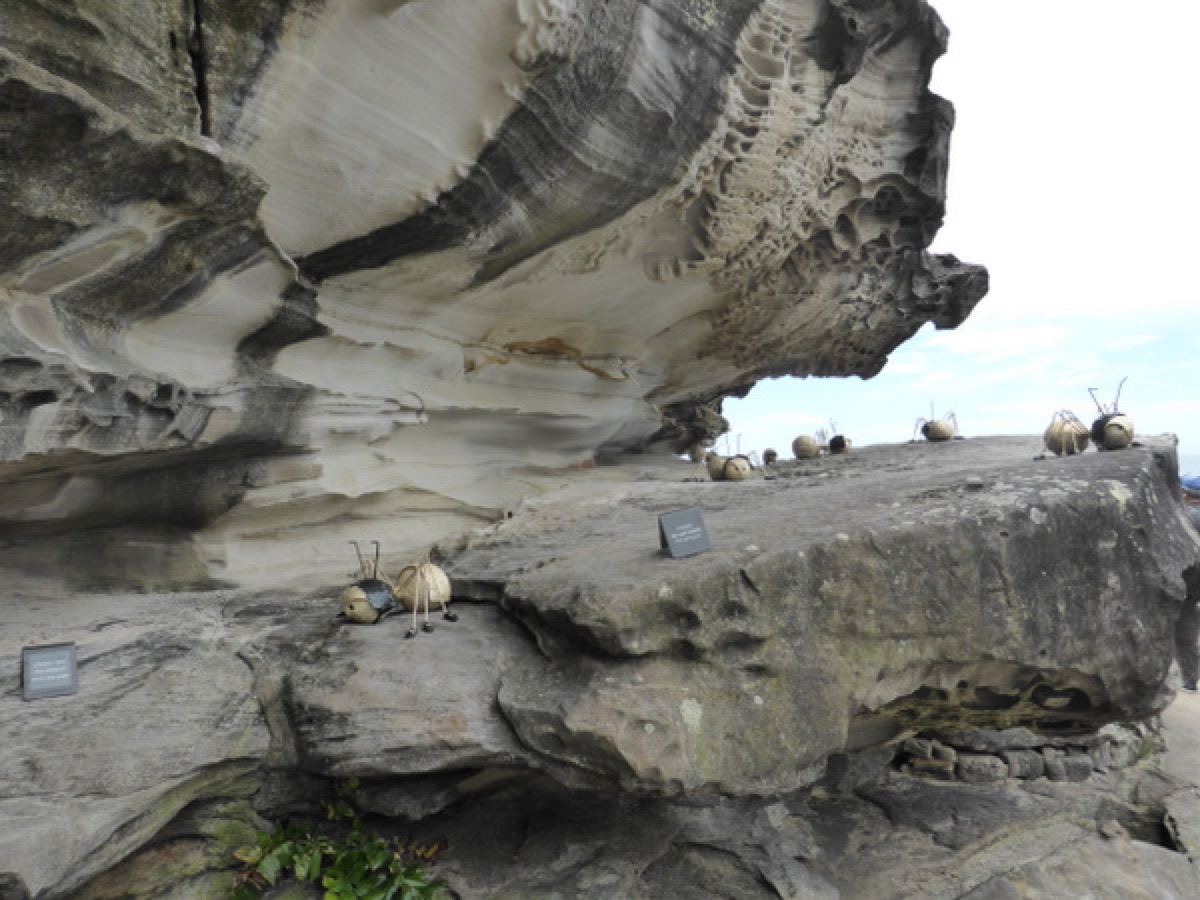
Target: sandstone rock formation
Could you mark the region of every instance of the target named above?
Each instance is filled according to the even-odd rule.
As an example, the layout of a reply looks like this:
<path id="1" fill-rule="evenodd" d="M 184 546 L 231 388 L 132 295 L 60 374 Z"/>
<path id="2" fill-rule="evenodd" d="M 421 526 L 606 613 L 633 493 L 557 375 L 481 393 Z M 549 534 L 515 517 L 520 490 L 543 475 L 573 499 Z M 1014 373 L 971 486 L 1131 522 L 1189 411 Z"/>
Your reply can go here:
<path id="1" fill-rule="evenodd" d="M 75 696 L 22 703 L 16 671 L 1 673 L 0 872 L 16 875 L 34 896 L 115 897 L 135 881 L 151 896 L 202 896 L 228 881 L 229 850 L 267 819 L 313 812 L 336 780 L 358 779 L 357 801 L 387 832 L 424 839 L 449 838 L 453 849 L 438 870 L 461 896 L 693 896 L 786 897 L 1042 896 L 1041 888 L 1082 895 L 1102 884 L 1153 897 L 1187 896 L 1197 888 L 1196 791 L 1152 767 L 1155 715 L 1170 698 L 1173 626 L 1200 564 L 1200 542 L 1183 513 L 1171 441 L 1115 452 L 1039 459 L 1039 437 L 868 447 L 846 456 L 782 464 L 774 481 L 694 482 L 695 465 L 674 460 L 578 471 L 570 484 L 514 511 L 513 517 L 441 547 L 460 619 L 405 641 L 403 618 L 363 627 L 336 620 L 338 583 L 311 592 L 222 590 L 183 595 L 59 596 L 32 579 L 12 589 L 0 614 L 0 658 L 16 659 L 21 645 L 69 640 L 80 648 L 80 692 Z M 702 511 L 714 549 L 678 560 L 659 552 L 657 515 L 688 504 Z"/>
<path id="2" fill-rule="evenodd" d="M 1041 888 L 1194 896 L 1200 803 L 1152 762 L 1155 716 L 1170 698 L 1172 630 L 1197 574 L 1197 541 L 1181 512 L 1172 442 L 1042 461 L 1032 438 L 893 447 L 780 466 L 772 480 L 710 484 L 673 456 L 721 433 L 720 400 L 773 375 L 873 375 L 920 326 L 956 327 L 986 291 L 986 271 L 927 251 L 943 216 L 952 107 L 927 89 L 948 35 L 922 0 L 181 0 L 177 3 L 10 0 L 0 7 L 0 660 L 0 897 L 222 896 L 235 847 L 287 815 L 311 815 L 340 782 L 383 831 L 452 841 L 441 872 L 460 896 L 890 897 L 1033 896 Z M 333 617 L 354 565 L 348 539 L 381 540 L 389 573 L 435 547 L 453 580 L 459 620 L 405 642 L 401 621 L 354 627 Z M 24 702 L 16 664 L 22 647 L 64 641 L 79 649 L 78 694 Z M 686 561 L 658 553 L 657 515 L 686 505 L 702 511 L 715 547 Z"/>
<path id="3" fill-rule="evenodd" d="M 633 483 L 621 491 L 555 496 L 544 512 L 535 504 L 456 555 L 448 565 L 460 594 L 495 600 L 523 621 L 553 663 L 561 640 L 572 663 L 501 691 L 500 703 L 525 745 L 629 790 L 650 793 L 777 794 L 809 784 L 831 753 L 950 723 L 1065 731 L 1145 718 L 1162 706 L 1170 647 L 1152 645 L 1172 634 L 1196 545 L 1170 481 L 1143 455 L 1141 478 L 1102 453 L 1089 455 L 1067 473 L 1054 459 L 1035 463 L 1021 442 L 997 440 L 984 447 L 963 444 L 860 453 L 793 465 L 786 478 L 743 485 Z M 676 562 L 660 556 L 654 530 L 657 514 L 691 505 L 704 509 L 707 530 L 725 551 Z M 1143 547 L 1139 535 L 1152 530 L 1164 539 L 1158 504 L 1172 519 L 1168 542 Z M 618 722 L 619 740 L 603 740 Z M 744 733 L 763 735 L 744 745 Z"/>
<path id="4" fill-rule="evenodd" d="M 0 9 L 0 375 L 0 565 L 64 572 L 75 586 L 201 587 L 220 583 L 265 584 L 340 567 L 346 539 L 367 533 L 409 550 L 497 516 L 543 486 L 545 474 L 610 451 L 687 446 L 720 433 L 719 400 L 773 374 L 870 375 L 921 325 L 957 326 L 987 289 L 984 270 L 926 252 L 943 215 L 951 106 L 927 90 L 931 67 L 947 42 L 944 26 L 920 0 L 750 0 L 667 3 L 642 0 L 318 0 L 95 4 L 18 0 Z"/>

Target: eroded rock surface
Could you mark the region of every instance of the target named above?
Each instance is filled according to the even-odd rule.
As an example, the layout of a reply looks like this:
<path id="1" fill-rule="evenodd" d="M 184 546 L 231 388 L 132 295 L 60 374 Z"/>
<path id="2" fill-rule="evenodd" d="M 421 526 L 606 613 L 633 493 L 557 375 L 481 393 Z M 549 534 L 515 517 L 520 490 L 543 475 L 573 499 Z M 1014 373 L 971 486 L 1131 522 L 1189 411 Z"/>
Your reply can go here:
<path id="1" fill-rule="evenodd" d="M 76 641 L 81 661 L 78 695 L 23 703 L 15 670 L 0 684 L 0 729 L 9 737 L 0 770 L 0 872 L 17 875 L 34 896 L 119 896 L 120 883 L 183 884 L 197 896 L 228 878 L 229 848 L 267 818 L 318 813 L 336 781 L 357 780 L 356 800 L 383 832 L 431 842 L 446 837 L 454 848 L 438 869 L 461 896 L 713 896 L 714 884 L 745 897 L 1037 896 L 1051 886 L 1082 894 L 1099 883 L 1154 897 L 1187 896 L 1195 885 L 1195 789 L 1154 766 L 1156 715 L 1172 698 L 1172 633 L 1200 547 L 1183 513 L 1170 439 L 1118 452 L 1039 460 L 1035 437 L 876 447 L 777 469 L 771 477 L 730 484 L 691 480 L 697 469 L 671 458 L 577 472 L 569 485 L 442 549 L 459 618 L 406 641 L 403 615 L 366 627 L 336 619 L 338 580 L 304 593 L 221 591 L 186 595 L 58 596 L 53 580 L 25 583 L 0 610 L 0 655 L 15 660 L 31 642 Z M 690 504 L 702 512 L 714 549 L 684 560 L 660 553 L 657 515 Z"/>
<path id="2" fill-rule="evenodd" d="M 0 564 L 23 571 L 60 569 L 74 589 L 272 584 L 340 565 L 339 541 L 369 533 L 411 552 L 503 512 L 546 487 L 546 474 L 615 450 L 688 446 L 721 433 L 720 399 L 772 374 L 871 375 L 924 323 L 955 327 L 986 291 L 986 271 L 926 251 L 943 217 L 951 105 L 927 90 L 947 33 L 929 6 L 916 0 L 863 4 L 826 0 L 538 0 L 440 0 L 436 2 L 198 0 L 181 4 L 75 5 L 19 0 L 0 9 L 0 377 Z"/>
<path id="3" fill-rule="evenodd" d="M 222 896 L 234 848 L 285 814 L 317 815 L 336 784 L 357 780 L 356 801 L 385 832 L 452 841 L 442 872 L 460 896 L 576 896 L 987 897 L 1106 891 L 1167 897 L 1195 895 L 1195 795 L 1152 765 L 1155 716 L 1171 698 L 1171 636 L 1198 551 L 1180 508 L 1172 444 L 1041 461 L 1027 438 L 884 448 L 774 469 L 772 479 L 713 485 L 668 455 L 721 433 L 720 401 L 769 375 L 872 375 L 921 326 L 956 327 L 987 290 L 983 269 L 927 250 L 942 219 L 952 107 L 927 89 L 946 29 L 921 0 L 397 0 L 206 0 L 112 4 L 17 0 L 0 4 L 0 341 L 0 656 L 14 662 L 30 643 L 74 641 L 80 657 L 78 694 L 24 703 L 16 665 L 0 670 L 0 897 Z M 390 572 L 435 546 L 454 579 L 458 620 L 406 642 L 402 619 L 358 627 L 334 620 L 336 594 L 350 578 L 350 539 L 381 540 Z M 658 553 L 657 515 L 686 505 L 702 511 L 715 547 L 687 561 Z"/>
<path id="4" fill-rule="evenodd" d="M 537 503 L 451 556 L 448 567 L 461 591 L 495 598 L 528 625 L 552 660 L 560 650 L 572 658 L 549 694 L 538 684 L 510 684 L 499 698 L 527 744 L 621 780 L 631 789 L 769 794 L 802 786 L 830 753 L 915 729 L 960 727 L 1070 729 L 1144 718 L 1161 708 L 1173 629 L 1186 589 L 1182 575 L 1195 561 L 1195 536 L 1181 515 L 1169 457 L 1151 452 L 1035 460 L 1040 445 L 1026 438 L 875 448 L 786 467 L 772 480 L 736 483 L 630 483 L 618 491 L 578 488 L 541 508 Z M 717 551 L 680 561 L 658 551 L 657 516 L 689 505 L 700 509 Z M 594 739 L 592 730 L 612 721 L 624 723 L 615 742 Z M 750 731 L 764 736 L 747 746 L 739 738 Z"/>
<path id="5" fill-rule="evenodd" d="M 194 595 L 127 597 L 109 606 L 78 596 L 60 596 L 44 583 L 7 588 L 0 620 L 0 653 L 11 662 L 0 681 L 0 710 L 5 750 L 0 760 L 0 871 L 18 873 L 34 896 L 67 895 L 147 843 L 184 812 L 206 803 L 242 801 L 248 813 L 272 739 L 254 690 L 253 672 L 240 654 L 258 636 L 256 628 L 230 628 L 226 598 L 216 595 Z M 21 699 L 20 647 L 66 641 L 77 643 L 79 693 L 27 703 Z"/>

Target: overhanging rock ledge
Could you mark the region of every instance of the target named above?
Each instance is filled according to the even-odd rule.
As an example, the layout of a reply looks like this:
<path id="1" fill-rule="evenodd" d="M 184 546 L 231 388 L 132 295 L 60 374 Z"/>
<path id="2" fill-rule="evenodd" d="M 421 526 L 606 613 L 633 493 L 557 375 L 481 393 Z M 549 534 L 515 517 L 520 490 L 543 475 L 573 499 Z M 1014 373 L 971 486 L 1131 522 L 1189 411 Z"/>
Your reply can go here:
<path id="1" fill-rule="evenodd" d="M 952 106 L 927 89 L 948 34 L 930 6 L 914 0 L 866 4 L 835 0 L 540 0 L 450 0 L 386 3 L 369 0 L 224 0 L 61 9 L 29 0 L 0 8 L 0 373 L 0 566 L 63 572 L 75 587 L 267 585 L 340 567 L 346 540 L 369 533 L 397 550 L 421 552 L 434 540 L 495 517 L 545 487 L 547 475 L 605 452 L 686 447 L 720 433 L 719 400 L 773 375 L 871 375 L 925 323 L 954 328 L 987 291 L 985 270 L 927 250 L 943 219 Z"/>

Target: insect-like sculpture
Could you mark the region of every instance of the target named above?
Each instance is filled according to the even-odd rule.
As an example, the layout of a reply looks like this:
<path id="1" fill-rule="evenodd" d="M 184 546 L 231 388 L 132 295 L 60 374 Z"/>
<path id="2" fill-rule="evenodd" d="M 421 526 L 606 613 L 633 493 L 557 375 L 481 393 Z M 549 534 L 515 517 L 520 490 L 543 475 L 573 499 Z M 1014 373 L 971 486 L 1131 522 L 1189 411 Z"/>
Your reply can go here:
<path id="1" fill-rule="evenodd" d="M 816 438 L 819 443 L 821 450 L 830 455 L 838 455 L 848 453 L 852 446 L 851 440 L 839 432 L 835 421 L 831 420 L 829 429 L 817 429 Z"/>
<path id="2" fill-rule="evenodd" d="M 1063 409 L 1054 414 L 1051 422 L 1044 432 L 1044 443 L 1047 449 L 1056 455 L 1071 455 L 1082 453 L 1089 444 L 1089 428 L 1071 412 Z"/>
<path id="3" fill-rule="evenodd" d="M 941 419 L 934 417 L 934 410 L 931 405 L 931 419 L 918 418 L 915 423 L 913 440 L 915 443 L 917 431 L 929 442 L 941 442 L 951 440 L 958 433 L 958 425 L 955 413 L 949 410 Z"/>
<path id="4" fill-rule="evenodd" d="M 1118 386 L 1116 397 L 1109 408 L 1102 404 L 1095 397 L 1096 388 L 1089 388 L 1089 392 L 1101 415 L 1092 424 L 1090 431 L 1091 439 L 1100 450 L 1115 450 L 1131 446 L 1134 438 L 1134 424 L 1130 417 L 1119 411 L 1119 401 L 1121 390 L 1127 378 L 1123 378 Z"/>
<path id="5" fill-rule="evenodd" d="M 393 586 L 382 573 L 379 567 L 379 541 L 372 541 L 375 548 L 374 559 L 368 564 L 364 559 L 357 541 L 350 541 L 355 549 L 359 564 L 359 578 L 338 596 L 342 615 L 354 622 L 362 624 L 374 624 L 399 608 Z"/>
<path id="6" fill-rule="evenodd" d="M 792 443 L 792 447 L 793 455 L 798 459 L 811 459 L 820 456 L 821 445 L 817 438 L 807 435 L 799 435 Z"/>
<path id="7" fill-rule="evenodd" d="M 726 457 L 710 452 L 706 458 L 705 463 L 708 474 L 713 481 L 742 481 L 750 477 L 753 468 L 748 457 L 740 455 Z"/>
<path id="8" fill-rule="evenodd" d="M 435 601 L 441 606 L 443 617 L 446 621 L 455 622 L 459 617 L 446 608 L 452 593 L 449 579 L 444 571 L 426 559 L 419 564 L 408 566 L 399 573 L 395 585 L 395 596 L 404 607 L 413 612 L 413 624 L 404 637 L 411 638 L 417 635 L 418 615 L 423 605 L 424 619 L 422 630 L 431 632 L 435 629 L 430 620 L 430 606 Z"/>
<path id="9" fill-rule="evenodd" d="M 422 630 L 429 632 L 434 630 L 429 614 L 431 602 L 440 603 L 445 621 L 455 622 L 459 617 L 446 608 L 451 596 L 451 584 L 445 572 L 426 558 L 422 563 L 404 568 L 393 583 L 380 569 L 380 546 L 378 541 L 372 541 L 375 549 L 374 558 L 369 562 L 364 559 L 357 541 L 350 541 L 355 549 L 359 564 L 359 579 L 340 593 L 341 616 L 359 624 L 374 624 L 403 608 L 413 612 L 413 625 L 404 637 L 411 638 L 418 633 L 418 613 L 423 603 L 425 616 Z"/>

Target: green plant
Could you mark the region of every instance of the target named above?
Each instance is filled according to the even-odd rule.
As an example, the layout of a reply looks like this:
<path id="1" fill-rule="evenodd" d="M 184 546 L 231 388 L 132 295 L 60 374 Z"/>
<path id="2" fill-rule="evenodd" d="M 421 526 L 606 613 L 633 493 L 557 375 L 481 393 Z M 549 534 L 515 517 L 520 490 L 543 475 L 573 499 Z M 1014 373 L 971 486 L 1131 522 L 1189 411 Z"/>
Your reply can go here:
<path id="1" fill-rule="evenodd" d="M 438 900 L 447 896 L 442 884 L 429 878 L 422 866 L 414 861 L 414 856 L 432 862 L 440 850 L 439 844 L 414 855 L 412 843 L 393 846 L 380 836 L 365 830 L 361 819 L 346 797 L 353 784 L 339 790 L 339 798 L 326 804 L 329 818 L 335 821 L 350 821 L 349 828 L 337 836 L 318 832 L 309 826 L 286 824 L 269 833 L 259 832 L 257 844 L 240 848 L 233 855 L 244 867 L 234 878 L 231 900 L 254 900 L 265 890 L 287 878 L 324 888 L 325 900 Z"/>

